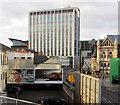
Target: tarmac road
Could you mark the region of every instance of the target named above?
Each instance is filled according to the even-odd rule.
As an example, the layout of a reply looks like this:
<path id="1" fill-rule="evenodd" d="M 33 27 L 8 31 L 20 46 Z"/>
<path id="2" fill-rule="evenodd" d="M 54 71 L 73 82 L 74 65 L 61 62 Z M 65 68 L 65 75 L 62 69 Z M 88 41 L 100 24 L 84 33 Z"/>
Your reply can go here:
<path id="1" fill-rule="evenodd" d="M 28 90 L 30 91 L 24 90 L 26 91 L 22 90 L 24 91 L 20 94 L 9 94 L 6 96 L 10 97 L 24 100 L 33 102 L 37 102 L 38 98 L 45 96 L 54 96 L 59 97 L 65 99 L 66 99 L 64 95 L 64 92 L 62 90 L 58 91 L 34 91 Z"/>
<path id="2" fill-rule="evenodd" d="M 112 84 L 109 82 L 109 78 L 105 80 L 104 81 L 102 85 L 101 93 L 102 103 L 104 105 L 104 104 L 111 105 L 120 105 L 120 100 L 119 102 L 120 97 L 120 93 L 119 88 L 120 90 L 120 85 L 118 84 Z"/>

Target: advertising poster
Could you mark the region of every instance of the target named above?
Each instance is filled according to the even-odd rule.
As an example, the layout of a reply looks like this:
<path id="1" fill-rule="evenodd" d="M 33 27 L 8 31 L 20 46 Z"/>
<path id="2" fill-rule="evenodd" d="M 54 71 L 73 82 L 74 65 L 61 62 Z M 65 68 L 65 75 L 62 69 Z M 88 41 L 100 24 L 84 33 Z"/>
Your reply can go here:
<path id="1" fill-rule="evenodd" d="M 37 83 L 41 82 L 45 83 L 43 82 L 50 83 L 51 82 L 52 83 L 56 82 L 60 83 L 62 80 L 62 70 L 58 69 L 35 69 L 35 82 Z"/>
<path id="2" fill-rule="evenodd" d="M 63 78 L 62 75 L 62 70 L 60 69 L 12 69 L 14 70 L 10 70 L 9 77 L 7 79 L 7 83 L 26 83 L 24 84 L 29 83 L 27 84 L 32 83 L 45 83 L 43 84 L 48 83 L 62 83 Z"/>
<path id="3" fill-rule="evenodd" d="M 7 79 L 7 83 L 27 83 L 34 82 L 34 69 L 14 69 L 9 71 L 11 72 L 10 73 L 8 78 Z"/>

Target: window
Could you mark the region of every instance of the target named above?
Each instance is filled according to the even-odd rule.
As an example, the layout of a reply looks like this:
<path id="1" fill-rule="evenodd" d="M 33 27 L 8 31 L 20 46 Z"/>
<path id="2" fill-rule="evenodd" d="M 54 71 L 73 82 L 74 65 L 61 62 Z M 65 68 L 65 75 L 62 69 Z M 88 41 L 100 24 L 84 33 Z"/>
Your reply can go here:
<path id="1" fill-rule="evenodd" d="M 63 13 L 66 13 L 66 10 L 63 10 Z"/>
<path id="2" fill-rule="evenodd" d="M 21 57 L 21 59 L 25 59 L 25 57 Z"/>
<path id="3" fill-rule="evenodd" d="M 54 14 L 54 11 L 51 11 L 52 14 Z"/>
<path id="4" fill-rule="evenodd" d="M 111 53 L 110 51 L 108 57 L 111 58 L 113 57 L 112 51 Z"/>
<path id="5" fill-rule="evenodd" d="M 106 43 L 107 47 L 108 45 L 108 40 Z"/>
<path id="6" fill-rule="evenodd" d="M 91 55 L 91 53 L 87 53 L 87 57 L 90 57 Z"/>
<path id="7" fill-rule="evenodd" d="M 110 67 L 110 63 L 108 63 L 108 67 Z"/>
<path id="8" fill-rule="evenodd" d="M 101 67 L 106 67 L 106 63 L 102 62 L 100 64 Z"/>
<path id="9" fill-rule="evenodd" d="M 73 12 L 73 9 L 69 9 L 68 12 Z"/>
<path id="10" fill-rule="evenodd" d="M 103 67 L 103 63 L 101 61 L 100 66 Z"/>
<path id="11" fill-rule="evenodd" d="M 50 14 L 50 11 L 48 11 L 48 14 Z"/>
<path id="12" fill-rule="evenodd" d="M 33 59 L 30 57 L 26 58 L 29 59 Z"/>
<path id="13" fill-rule="evenodd" d="M 104 67 L 106 67 L 106 63 L 104 63 Z"/>
<path id="14" fill-rule="evenodd" d="M 15 60 L 17 57 L 14 57 Z"/>
<path id="15" fill-rule="evenodd" d="M 59 10 L 59 13 L 61 13 L 61 10 Z"/>
<path id="16" fill-rule="evenodd" d="M 104 44 L 104 46 L 111 46 L 111 43 L 107 40 Z"/>
<path id="17" fill-rule="evenodd" d="M 105 52 L 102 52 L 101 54 L 101 58 L 106 58 L 106 56 Z"/>
<path id="18" fill-rule="evenodd" d="M 37 15 L 39 15 L 39 12 L 37 12 Z"/>
<path id="19" fill-rule="evenodd" d="M 58 13 L 58 11 L 55 11 L 55 13 Z"/>

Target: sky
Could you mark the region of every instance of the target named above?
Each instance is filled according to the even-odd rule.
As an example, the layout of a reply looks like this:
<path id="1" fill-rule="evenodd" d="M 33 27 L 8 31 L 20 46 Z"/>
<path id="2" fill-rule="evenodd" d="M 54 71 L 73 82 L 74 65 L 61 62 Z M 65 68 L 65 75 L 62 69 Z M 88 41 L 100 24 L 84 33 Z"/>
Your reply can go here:
<path id="1" fill-rule="evenodd" d="M 11 38 L 23 40 L 28 40 L 29 33 L 28 26 L 28 19 L 29 19 L 28 15 L 29 11 L 39 10 L 50 9 L 54 9 L 68 7 L 68 6 L 75 7 L 79 7 L 80 11 L 80 39 L 83 40 L 100 39 L 105 37 L 108 35 L 114 35 L 118 34 L 118 2 L 119 0 L 77 0 L 57 0 L 57 3 L 56 0 L 19 0 L 21 1 L 15 0 L 0 0 L 0 43 L 10 47 L 12 44 L 12 42 L 7 38 Z"/>

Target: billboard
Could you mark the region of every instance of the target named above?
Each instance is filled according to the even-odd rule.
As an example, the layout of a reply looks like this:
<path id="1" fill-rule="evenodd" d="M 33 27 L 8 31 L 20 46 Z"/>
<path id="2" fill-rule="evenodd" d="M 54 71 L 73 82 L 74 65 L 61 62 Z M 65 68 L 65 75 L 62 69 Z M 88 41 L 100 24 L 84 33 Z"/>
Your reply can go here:
<path id="1" fill-rule="evenodd" d="M 7 83 L 60 83 L 64 82 L 62 81 L 63 79 L 61 78 L 63 78 L 62 74 L 62 70 L 60 69 L 12 69 L 14 70 L 10 70 L 9 75 L 7 79 Z"/>
<path id="2" fill-rule="evenodd" d="M 62 83 L 62 70 L 58 69 L 35 69 L 35 83 Z"/>
<path id="3" fill-rule="evenodd" d="M 12 69 L 14 70 L 10 70 L 9 75 L 7 79 L 7 83 L 28 83 L 26 82 L 30 83 L 28 82 L 34 82 L 34 69 Z"/>

